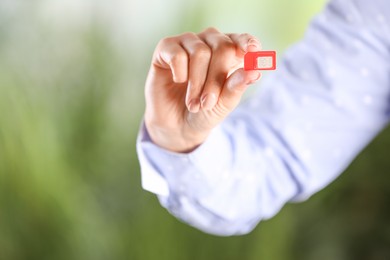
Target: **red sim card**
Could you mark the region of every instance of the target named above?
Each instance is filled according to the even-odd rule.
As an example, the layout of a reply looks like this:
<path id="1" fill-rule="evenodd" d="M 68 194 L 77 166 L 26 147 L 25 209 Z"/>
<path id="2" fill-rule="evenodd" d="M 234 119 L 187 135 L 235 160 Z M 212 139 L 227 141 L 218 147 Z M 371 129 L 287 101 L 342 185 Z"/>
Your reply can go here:
<path id="1" fill-rule="evenodd" d="M 276 52 L 274 51 L 260 51 L 256 52 L 247 52 L 244 56 L 244 70 L 275 70 L 276 68 Z"/>

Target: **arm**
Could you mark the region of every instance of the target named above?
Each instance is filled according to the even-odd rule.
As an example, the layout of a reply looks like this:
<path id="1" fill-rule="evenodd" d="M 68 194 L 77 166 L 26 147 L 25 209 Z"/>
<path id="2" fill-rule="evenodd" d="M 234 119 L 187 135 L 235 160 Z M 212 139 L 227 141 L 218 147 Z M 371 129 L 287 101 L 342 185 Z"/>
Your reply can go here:
<path id="1" fill-rule="evenodd" d="M 138 141 L 138 148 L 143 178 L 143 187 L 158 194 L 161 203 L 174 215 L 186 222 L 206 232 L 221 235 L 243 234 L 253 229 L 260 220 L 272 217 L 288 201 L 305 199 L 334 180 L 387 123 L 389 115 L 390 73 L 390 31 L 389 27 L 390 5 L 387 0 L 367 1 L 332 1 L 312 23 L 304 39 L 287 51 L 277 72 L 268 77 L 257 94 L 233 112 L 220 124 L 212 128 L 200 146 L 188 153 L 171 152 L 156 145 L 143 126 Z"/>

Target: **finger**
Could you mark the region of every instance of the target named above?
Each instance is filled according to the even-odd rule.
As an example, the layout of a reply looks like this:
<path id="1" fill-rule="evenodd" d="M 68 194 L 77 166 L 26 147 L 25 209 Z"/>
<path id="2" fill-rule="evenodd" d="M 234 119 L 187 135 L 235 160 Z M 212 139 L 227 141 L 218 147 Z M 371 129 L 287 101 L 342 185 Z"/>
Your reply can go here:
<path id="1" fill-rule="evenodd" d="M 261 49 L 261 44 L 259 40 L 255 37 L 247 33 L 239 34 L 233 33 L 235 34 L 227 34 L 233 42 L 237 47 L 237 56 L 242 57 L 246 52 L 251 51 L 260 51 Z"/>
<path id="2" fill-rule="evenodd" d="M 187 107 L 190 112 L 195 113 L 199 111 L 200 107 L 200 95 L 202 92 L 207 76 L 207 74 L 211 57 L 211 50 L 206 43 L 201 40 L 197 35 L 192 33 L 184 34 L 182 38 L 181 44 L 188 54 L 189 58 L 188 79 L 188 84 L 186 96 L 186 103 Z"/>
<path id="3" fill-rule="evenodd" d="M 206 80 L 201 97 L 201 104 L 203 109 L 208 110 L 212 109 L 214 107 L 218 100 L 219 95 L 227 77 L 230 70 L 235 66 L 237 62 L 236 55 L 236 47 L 232 41 L 228 36 L 217 31 L 210 30 L 208 33 L 200 34 L 200 36 L 207 44 L 212 50 L 212 56 L 210 62 Z"/>
<path id="4" fill-rule="evenodd" d="M 254 83 L 261 77 L 261 73 L 258 71 L 246 71 L 242 69 L 238 69 L 227 79 L 219 98 L 218 104 L 229 111 L 233 110 L 238 104 L 243 94 L 249 85 Z"/>
<path id="5" fill-rule="evenodd" d="M 172 74 L 172 78 L 175 83 L 183 83 L 187 81 L 188 77 L 188 57 L 187 53 L 181 46 L 177 38 L 172 37 L 170 38 L 166 38 L 160 41 L 156 49 L 155 56 L 153 60 L 153 65 L 163 69 L 169 69 Z"/>

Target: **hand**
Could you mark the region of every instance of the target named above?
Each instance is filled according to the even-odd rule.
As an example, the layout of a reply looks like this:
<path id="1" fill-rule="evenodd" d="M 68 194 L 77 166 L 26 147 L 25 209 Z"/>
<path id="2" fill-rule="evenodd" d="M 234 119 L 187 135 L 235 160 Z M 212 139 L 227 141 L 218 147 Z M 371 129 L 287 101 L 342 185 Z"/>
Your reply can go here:
<path id="1" fill-rule="evenodd" d="M 246 88 L 260 78 L 261 74 L 257 71 L 243 71 L 243 56 L 248 51 L 260 51 L 260 43 L 256 38 L 248 34 L 224 34 L 213 28 L 210 28 L 198 34 L 188 33 L 177 36 L 162 39 L 156 47 L 147 79 L 145 89 L 146 103 L 145 124 L 151 138 L 154 143 L 166 149 L 177 152 L 187 152 L 191 151 L 204 142 L 211 130 L 223 120 L 238 104 Z"/>

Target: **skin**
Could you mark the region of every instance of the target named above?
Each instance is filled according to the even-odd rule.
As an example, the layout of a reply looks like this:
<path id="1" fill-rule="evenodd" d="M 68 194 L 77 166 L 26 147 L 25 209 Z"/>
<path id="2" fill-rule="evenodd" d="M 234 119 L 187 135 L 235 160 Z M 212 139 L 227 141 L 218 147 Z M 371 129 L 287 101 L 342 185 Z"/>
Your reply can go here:
<path id="1" fill-rule="evenodd" d="M 149 134 L 153 142 L 163 148 L 175 152 L 185 153 L 192 151 L 205 141 L 211 130 L 216 126 L 238 105 L 241 98 L 248 86 L 258 80 L 261 76 L 260 71 L 246 71 L 242 70 L 244 54 L 249 51 L 259 51 L 261 47 L 260 43 L 254 36 L 247 34 L 225 34 L 212 27 L 198 34 L 192 33 L 186 33 L 176 36 L 164 38 L 158 44 L 154 52 L 145 87 L 146 107 L 144 121 Z"/>

